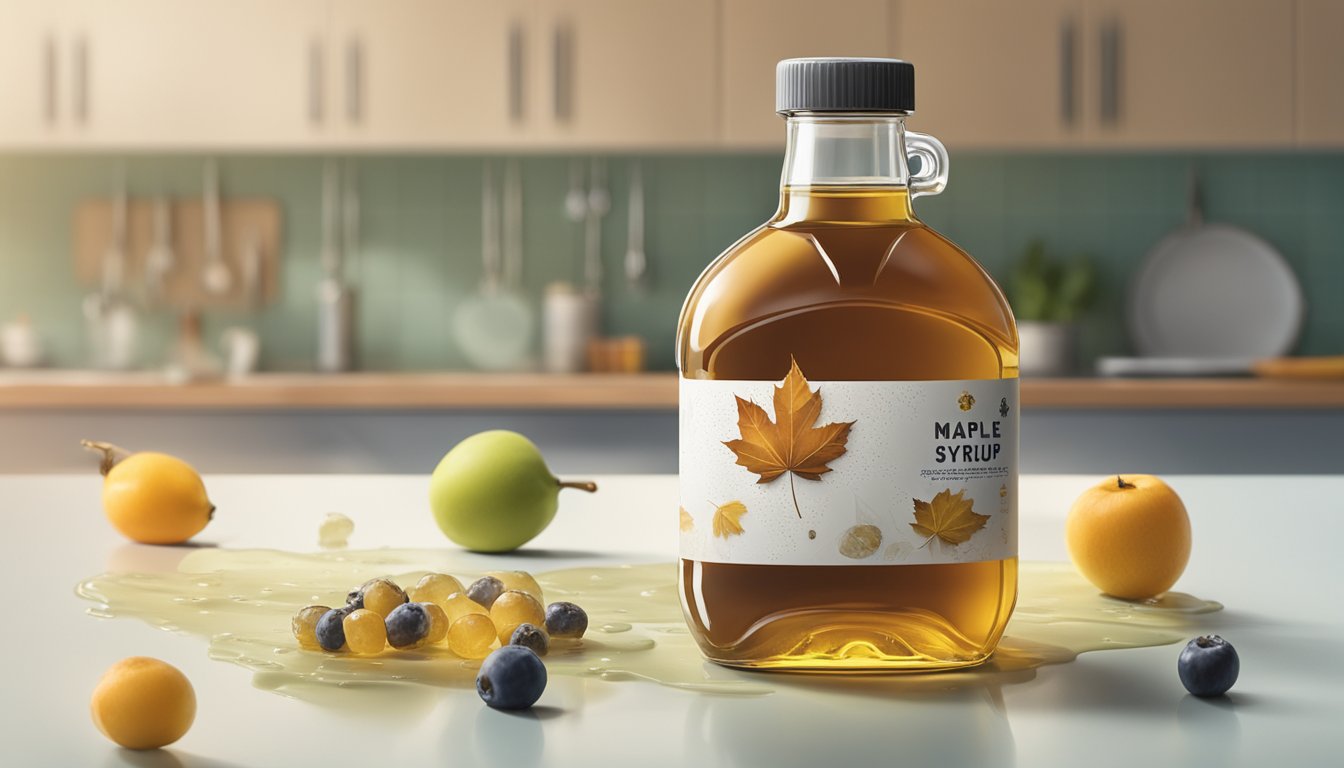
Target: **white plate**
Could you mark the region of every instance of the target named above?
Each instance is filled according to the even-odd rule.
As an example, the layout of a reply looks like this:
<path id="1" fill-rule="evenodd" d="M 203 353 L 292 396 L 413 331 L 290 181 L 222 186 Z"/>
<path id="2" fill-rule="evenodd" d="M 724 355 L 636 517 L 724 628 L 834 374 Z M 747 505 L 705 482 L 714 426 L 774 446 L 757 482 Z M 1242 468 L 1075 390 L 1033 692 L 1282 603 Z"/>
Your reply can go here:
<path id="1" fill-rule="evenodd" d="M 1132 288 L 1129 305 L 1129 327 L 1137 352 L 1144 357 L 1227 358 L 1256 358 L 1281 356 L 1291 351 L 1300 330 L 1305 307 L 1298 279 L 1279 253 L 1265 241 L 1238 228 L 1225 225 L 1192 226 L 1167 236 L 1150 252 Z"/>

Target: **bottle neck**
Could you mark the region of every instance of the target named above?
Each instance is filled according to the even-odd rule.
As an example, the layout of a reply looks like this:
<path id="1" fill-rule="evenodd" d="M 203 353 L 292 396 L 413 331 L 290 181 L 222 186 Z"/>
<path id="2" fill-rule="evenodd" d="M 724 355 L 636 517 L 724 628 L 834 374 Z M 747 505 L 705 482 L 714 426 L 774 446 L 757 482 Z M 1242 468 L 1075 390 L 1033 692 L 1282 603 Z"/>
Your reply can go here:
<path id="1" fill-rule="evenodd" d="M 801 221 L 814 221 L 868 223 L 914 220 L 909 191 L 910 174 L 907 160 L 904 122 L 906 115 L 901 113 L 798 113 L 787 116 L 787 146 L 781 182 L 781 205 L 773 223 L 785 225 Z"/>

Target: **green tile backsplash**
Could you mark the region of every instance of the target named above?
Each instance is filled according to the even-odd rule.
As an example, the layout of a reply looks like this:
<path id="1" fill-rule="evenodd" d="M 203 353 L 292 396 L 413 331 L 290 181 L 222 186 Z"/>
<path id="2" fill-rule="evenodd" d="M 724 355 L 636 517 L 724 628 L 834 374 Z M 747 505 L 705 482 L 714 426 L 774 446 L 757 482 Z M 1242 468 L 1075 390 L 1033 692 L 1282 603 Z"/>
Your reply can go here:
<path id="1" fill-rule="evenodd" d="M 1185 219 L 1188 168 L 1194 163 L 1202 173 L 1207 219 L 1237 224 L 1261 235 L 1281 251 L 1302 280 L 1309 307 L 1298 351 L 1315 354 L 1344 354 L 1344 154 L 1126 154 L 1105 155 L 955 155 L 949 189 L 943 196 L 918 200 L 917 212 L 1001 277 L 1029 241 L 1040 236 L 1060 255 L 1092 254 L 1102 275 L 1099 300 L 1084 322 L 1084 358 L 1127 350 L 1123 311 L 1125 288 L 1146 250 Z M 362 368 L 415 370 L 464 368 L 450 329 L 453 307 L 479 281 L 481 157 L 382 156 L 353 158 L 362 202 L 362 248 L 348 271 L 358 291 L 358 359 Z M 608 332 L 642 334 L 649 342 L 651 368 L 671 369 L 674 325 L 685 291 L 710 259 L 774 210 L 780 158 L 773 155 L 643 156 L 648 211 L 647 242 L 653 289 L 645 296 L 630 295 L 620 279 L 625 243 L 625 191 L 632 157 L 609 157 L 613 207 L 603 226 L 603 253 L 607 276 L 603 318 Z M 0 156 L 0 319 L 26 312 L 41 331 L 51 364 L 72 367 L 86 364 L 80 300 L 89 287 L 76 284 L 70 254 L 70 213 L 78 200 L 108 193 L 118 160 L 104 156 Z M 241 156 L 221 160 L 221 181 L 226 195 L 274 197 L 284 205 L 285 227 L 281 299 L 253 316 L 223 311 L 206 317 L 208 339 L 228 325 L 251 324 L 262 334 L 264 369 L 307 370 L 313 364 L 322 159 L 308 156 Z M 563 216 L 570 157 L 528 156 L 521 159 L 525 195 L 524 274 L 527 292 L 537 301 L 546 282 L 579 278 L 580 231 Z M 198 195 L 200 164 L 198 157 L 136 157 L 126 159 L 132 195 Z M 162 356 L 172 332 L 172 318 L 150 315 L 146 321 L 147 364 Z"/>

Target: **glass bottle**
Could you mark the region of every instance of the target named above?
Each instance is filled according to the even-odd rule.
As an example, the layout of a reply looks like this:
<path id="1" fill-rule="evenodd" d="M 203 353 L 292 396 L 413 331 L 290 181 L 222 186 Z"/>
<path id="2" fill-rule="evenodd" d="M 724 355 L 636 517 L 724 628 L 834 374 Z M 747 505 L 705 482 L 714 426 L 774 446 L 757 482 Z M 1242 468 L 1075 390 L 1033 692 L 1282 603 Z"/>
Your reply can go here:
<path id="1" fill-rule="evenodd" d="M 1001 636 L 1016 599 L 1017 392 L 1018 345 L 1015 321 L 1002 292 L 972 257 L 915 218 L 911 198 L 944 190 L 949 158 L 937 139 L 905 130 L 905 119 L 913 110 L 913 66 L 886 59 L 796 59 L 779 62 L 776 103 L 788 126 L 779 211 L 712 261 L 692 288 L 682 309 L 676 346 L 681 379 L 681 550 L 679 588 L 688 625 L 708 659 L 740 667 L 827 670 L 921 670 L 970 666 L 988 659 Z M 921 167 L 912 175 L 908 157 L 918 157 Z"/>

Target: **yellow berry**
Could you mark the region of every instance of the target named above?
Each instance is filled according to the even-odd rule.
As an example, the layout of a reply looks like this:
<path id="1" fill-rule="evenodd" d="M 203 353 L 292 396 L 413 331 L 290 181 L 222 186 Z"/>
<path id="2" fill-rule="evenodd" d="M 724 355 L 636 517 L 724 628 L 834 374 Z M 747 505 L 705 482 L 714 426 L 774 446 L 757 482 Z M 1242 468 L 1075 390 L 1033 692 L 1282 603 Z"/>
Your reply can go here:
<path id="1" fill-rule="evenodd" d="M 408 592 L 409 599 L 414 602 L 433 603 L 441 605 L 452 595 L 463 591 L 463 585 L 454 576 L 438 573 L 428 573 Z"/>
<path id="2" fill-rule="evenodd" d="M 93 692 L 91 703 L 91 714 L 96 727 L 108 738 L 122 747 L 139 750 L 159 748 L 175 742 L 185 734 L 193 723 L 196 711 L 196 699 L 193 688 L 183 673 L 163 661 L 146 657 L 130 657 L 117 663 L 107 670 Z"/>
<path id="3" fill-rule="evenodd" d="M 291 625 L 292 631 L 300 646 L 307 649 L 320 650 L 320 645 L 316 639 L 315 628 L 319 619 L 331 609 L 326 606 L 312 605 L 302 609 L 292 618 Z"/>
<path id="4" fill-rule="evenodd" d="M 348 649 L 355 654 L 372 655 L 383 651 L 387 643 L 386 630 L 383 618 L 373 611 L 366 609 L 360 609 L 352 612 L 344 618 L 342 624 Z"/>
<path id="5" fill-rule="evenodd" d="M 405 592 L 392 581 L 385 579 L 377 579 L 370 583 L 364 590 L 364 608 L 378 614 L 383 620 L 398 606 L 408 602 Z"/>
<path id="6" fill-rule="evenodd" d="M 201 477 L 191 465 L 173 456 L 152 452 L 134 453 L 105 471 L 102 498 L 105 514 L 114 527 L 125 536 L 137 542 L 151 544 L 178 544 L 186 541 L 204 528 L 212 518 L 215 508 L 208 497 Z"/>
<path id="7" fill-rule="evenodd" d="M 541 587 L 532 575 L 524 571 L 516 570 L 512 571 L 494 571 L 485 575 L 496 577 L 503 584 L 505 590 L 514 590 L 524 592 L 530 595 L 540 603 L 545 604 Z"/>
<path id="8" fill-rule="evenodd" d="M 502 644 L 507 644 L 515 629 L 523 623 L 529 623 L 539 627 L 545 627 L 545 609 L 538 600 L 526 592 L 511 590 L 503 593 L 495 602 L 490 611 L 490 616 L 497 629 L 498 636 Z"/>
<path id="9" fill-rule="evenodd" d="M 440 606 L 444 610 L 450 626 L 463 616 L 471 614 L 490 615 L 488 610 L 462 593 L 458 593 L 448 597 Z"/>
<path id="10" fill-rule="evenodd" d="M 447 635 L 448 648 L 455 654 L 465 659 L 483 659 L 489 654 L 496 640 L 496 632 L 494 624 L 486 614 L 472 613 L 463 616 L 450 625 Z"/>
<path id="11" fill-rule="evenodd" d="M 436 644 L 444 640 L 448 632 L 449 624 L 447 615 L 440 606 L 432 602 L 422 602 L 421 604 L 426 610 L 430 619 L 430 627 L 428 632 L 418 645 L 427 645 Z"/>

